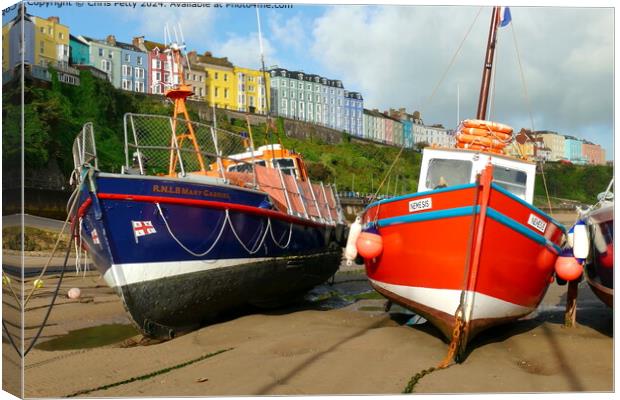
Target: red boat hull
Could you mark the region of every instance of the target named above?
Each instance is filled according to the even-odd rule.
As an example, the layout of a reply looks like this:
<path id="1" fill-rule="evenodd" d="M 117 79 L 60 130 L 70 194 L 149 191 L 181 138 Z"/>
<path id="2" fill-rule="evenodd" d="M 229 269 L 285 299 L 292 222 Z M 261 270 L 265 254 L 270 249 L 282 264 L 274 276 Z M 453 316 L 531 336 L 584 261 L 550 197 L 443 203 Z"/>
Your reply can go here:
<path id="1" fill-rule="evenodd" d="M 468 327 L 468 340 L 485 328 L 517 319 L 533 311 L 539 304 L 553 278 L 554 266 L 564 228 L 545 214 L 495 185 L 489 185 L 486 201 L 479 185 L 472 184 L 405 196 L 369 206 L 362 221 L 368 231 L 377 231 L 383 239 L 383 252 L 379 257 L 365 261 L 366 272 L 374 288 L 389 299 L 423 316 L 440 329 L 447 338 L 451 337 L 457 309 L 463 300 L 464 321 Z M 431 208 L 420 211 L 410 211 L 411 204 L 419 204 L 430 198 Z"/>

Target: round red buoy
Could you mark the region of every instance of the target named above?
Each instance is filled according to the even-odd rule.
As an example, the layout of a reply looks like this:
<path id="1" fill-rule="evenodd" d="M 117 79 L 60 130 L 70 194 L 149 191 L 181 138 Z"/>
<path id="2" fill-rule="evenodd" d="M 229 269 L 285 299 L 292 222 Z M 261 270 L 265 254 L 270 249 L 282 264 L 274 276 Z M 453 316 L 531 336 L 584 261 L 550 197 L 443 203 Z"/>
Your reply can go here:
<path id="1" fill-rule="evenodd" d="M 555 265 L 555 271 L 557 276 L 561 279 L 567 281 L 571 281 L 579 278 L 583 271 L 583 267 L 574 257 L 570 256 L 561 256 L 556 259 Z"/>
<path id="2" fill-rule="evenodd" d="M 366 232 L 361 232 L 357 240 L 356 245 L 358 252 L 363 258 L 368 259 L 372 259 L 378 257 L 382 253 L 383 249 L 383 241 L 381 236 L 377 234 Z"/>
<path id="3" fill-rule="evenodd" d="M 598 257 L 600 265 L 606 268 L 613 268 L 613 243 L 611 243 L 607 245 L 607 249 L 605 253 L 602 254 Z"/>

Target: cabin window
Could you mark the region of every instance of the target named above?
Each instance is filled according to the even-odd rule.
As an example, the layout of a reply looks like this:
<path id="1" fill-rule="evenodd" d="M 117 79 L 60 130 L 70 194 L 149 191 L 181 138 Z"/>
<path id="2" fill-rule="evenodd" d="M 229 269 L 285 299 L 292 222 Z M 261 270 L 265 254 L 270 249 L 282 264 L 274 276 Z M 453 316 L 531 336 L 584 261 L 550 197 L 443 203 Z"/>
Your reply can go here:
<path id="1" fill-rule="evenodd" d="M 527 176 L 525 172 L 495 165 L 493 171 L 493 182 L 507 190 L 511 193 L 525 200 Z"/>
<path id="2" fill-rule="evenodd" d="M 430 159 L 428 167 L 428 171 L 426 181 L 426 187 L 429 189 L 433 189 L 470 183 L 472 167 L 472 162 L 464 160 L 440 159 Z"/>
<path id="3" fill-rule="evenodd" d="M 281 159 L 276 159 L 274 160 L 276 167 L 280 169 L 284 174 L 296 176 L 296 171 L 295 164 L 293 159 L 285 158 L 279 158 Z"/>

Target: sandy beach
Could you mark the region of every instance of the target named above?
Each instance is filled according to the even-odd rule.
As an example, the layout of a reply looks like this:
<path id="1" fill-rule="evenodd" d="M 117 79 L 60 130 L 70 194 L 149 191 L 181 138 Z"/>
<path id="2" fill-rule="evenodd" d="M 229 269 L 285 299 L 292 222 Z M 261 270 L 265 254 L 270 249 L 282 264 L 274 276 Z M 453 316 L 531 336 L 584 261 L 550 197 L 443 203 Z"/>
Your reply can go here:
<path id="1" fill-rule="evenodd" d="M 326 283 L 316 288 L 301 301 L 288 307 L 269 311 L 253 309 L 236 310 L 207 326 L 166 342 L 141 341 L 136 332 L 100 347 L 87 347 L 85 338 L 67 336 L 86 328 L 94 328 L 95 341 L 111 337 L 96 330 L 105 327 L 128 327 L 131 323 L 120 300 L 95 270 L 77 274 L 71 267 L 67 270 L 54 307 L 35 347 L 25 356 L 25 397 L 67 397 L 289 395 L 400 394 L 414 375 L 439 363 L 447 353 L 448 346 L 436 329 L 400 307 L 384 310 L 385 300 L 372 291 L 361 267 L 343 264 L 332 284 Z M 579 285 L 577 327 L 563 327 L 567 287 L 552 283 L 539 309 L 523 320 L 486 331 L 471 342 L 465 362 L 425 375 L 414 387 L 414 393 L 520 393 L 543 392 L 609 392 L 614 390 L 613 369 L 613 312 L 593 295 L 584 280 Z M 45 286 L 37 291 L 28 304 L 25 318 L 26 348 L 30 344 L 46 314 L 59 275 L 55 274 L 45 277 Z M 3 361 L 17 370 L 19 359 L 6 337 L 3 341 Z M 10 319 L 19 317 L 5 286 L 3 310 L 11 332 Z M 43 348 L 57 338 L 66 338 L 71 348 L 53 351 Z M 4 372 L 2 384 L 6 391 L 16 386 L 18 375 Z M 66 296 L 71 287 L 81 288 L 81 298 L 72 300 Z M 27 259 L 30 267 L 36 264 L 36 255 Z M 26 288 L 30 288 L 35 277 L 26 279 Z"/>
<path id="2" fill-rule="evenodd" d="M 323 301 L 306 301 L 288 308 L 269 311 L 241 310 L 201 329 L 166 342 L 122 348 L 120 342 L 101 347 L 51 351 L 35 348 L 27 355 L 25 365 L 25 397 L 61 397 L 73 395 L 98 397 L 147 396 L 307 395 L 324 394 L 400 394 L 412 376 L 424 369 L 434 366 L 445 356 L 448 347 L 434 328 L 427 323 L 412 325 L 405 324 L 412 317 L 395 307 L 387 314 L 383 309 L 385 300 L 360 298 L 341 308 L 332 308 Z M 613 312 L 597 300 L 582 281 L 578 301 L 577 328 L 563 328 L 563 317 L 566 287 L 552 284 L 539 310 L 527 319 L 482 333 L 470 346 L 471 351 L 464 362 L 430 374 L 421 379 L 414 389 L 415 393 L 447 393 L 613 391 Z M 66 276 L 61 288 L 61 294 L 40 339 L 40 343 L 66 334 L 73 330 L 109 324 L 129 324 L 120 301 L 94 271 L 77 277 L 74 272 Z M 26 316 L 26 346 L 45 313 L 55 279 L 49 278 L 45 289 L 30 302 Z M 318 299 L 347 285 L 355 286 L 348 291 L 368 291 L 363 271 L 339 271 L 333 286 L 325 285 L 314 291 Z M 72 287 L 82 288 L 81 300 L 66 299 L 66 291 Z M 15 356 L 7 341 L 2 343 L 4 361 Z"/>

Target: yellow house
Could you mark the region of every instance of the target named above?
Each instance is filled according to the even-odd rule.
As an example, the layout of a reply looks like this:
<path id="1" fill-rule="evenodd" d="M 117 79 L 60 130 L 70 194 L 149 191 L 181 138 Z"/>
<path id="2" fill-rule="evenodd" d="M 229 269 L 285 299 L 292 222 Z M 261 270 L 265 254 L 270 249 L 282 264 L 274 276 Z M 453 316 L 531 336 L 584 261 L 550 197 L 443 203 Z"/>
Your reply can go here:
<path id="1" fill-rule="evenodd" d="M 45 19 L 39 17 L 33 16 L 32 20 L 35 26 L 34 44 L 35 50 L 35 64 L 44 67 L 50 64 L 53 65 L 67 66 L 69 59 L 69 28 L 61 24 L 59 17 L 49 17 Z"/>
<path id="2" fill-rule="evenodd" d="M 202 55 L 199 55 L 194 51 L 188 53 L 188 59 L 192 65 L 201 67 L 206 72 L 204 98 L 209 106 L 215 105 L 218 108 L 236 110 L 236 100 L 234 94 L 236 84 L 233 69 L 233 64 L 225 57 L 220 58 L 214 57 L 211 52 L 206 52 Z"/>
<path id="3" fill-rule="evenodd" d="M 235 76 L 236 84 L 234 95 L 236 100 L 235 110 L 263 114 L 267 114 L 268 108 L 268 101 L 270 93 L 270 78 L 269 74 L 263 74 L 261 71 L 248 68 L 234 66 L 233 71 Z M 266 77 L 266 83 L 264 86 L 263 81 Z M 265 94 L 266 87 L 266 96 Z"/>

